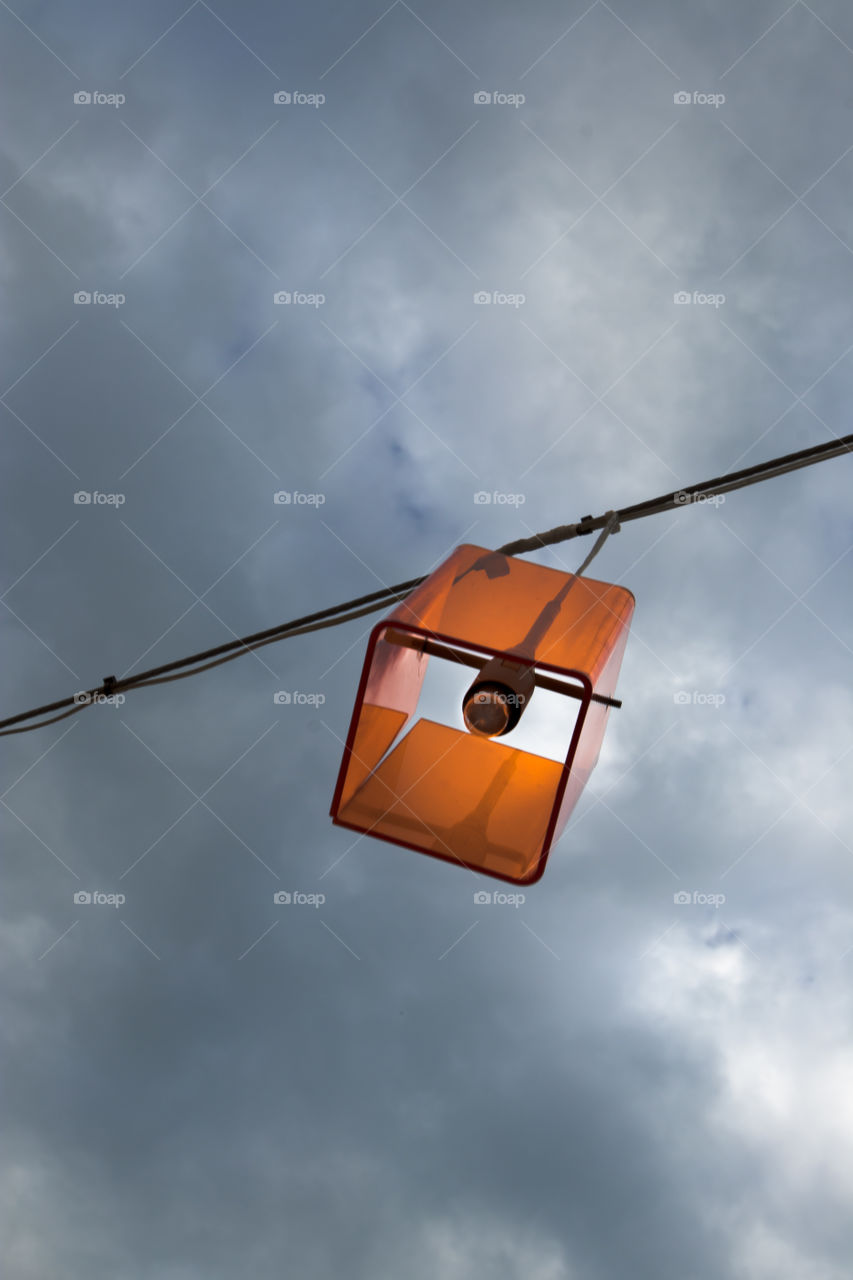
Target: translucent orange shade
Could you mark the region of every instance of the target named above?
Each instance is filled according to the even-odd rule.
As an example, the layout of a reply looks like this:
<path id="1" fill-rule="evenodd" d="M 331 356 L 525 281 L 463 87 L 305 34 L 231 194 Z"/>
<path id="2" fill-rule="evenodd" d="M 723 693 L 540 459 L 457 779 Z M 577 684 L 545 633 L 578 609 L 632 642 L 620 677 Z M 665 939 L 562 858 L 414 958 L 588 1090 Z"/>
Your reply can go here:
<path id="1" fill-rule="evenodd" d="M 634 596 L 625 588 L 561 572 L 464 544 L 372 630 L 331 810 L 335 823 L 512 883 L 527 884 L 538 880 L 598 757 L 634 607 Z M 464 729 L 460 704 L 441 709 L 445 724 L 419 710 L 428 663 L 452 663 L 468 683 L 489 658 L 522 659 L 533 671 L 537 686 L 530 707 L 559 705 L 561 714 L 553 724 L 565 734 L 556 759 L 512 745 L 521 727 L 501 738 L 485 738 Z"/>

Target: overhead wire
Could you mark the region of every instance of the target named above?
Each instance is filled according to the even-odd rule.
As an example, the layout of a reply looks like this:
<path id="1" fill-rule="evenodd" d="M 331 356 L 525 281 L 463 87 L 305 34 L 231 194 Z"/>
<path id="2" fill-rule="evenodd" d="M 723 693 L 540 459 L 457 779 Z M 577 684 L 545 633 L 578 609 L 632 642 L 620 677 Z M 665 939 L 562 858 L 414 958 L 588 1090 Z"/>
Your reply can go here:
<path id="1" fill-rule="evenodd" d="M 272 643 L 353 621 L 406 598 L 427 574 L 377 591 L 132 676 L 106 676 L 100 686 L 1 720 L 0 737 L 25 732 L 52 724 L 96 704 L 96 699 L 107 698 L 128 690 L 171 682 L 211 669 Z M 853 433 L 809 448 L 730 473 L 617 510 L 609 510 L 599 516 L 586 515 L 577 522 L 513 541 L 497 549 L 497 554 L 520 555 L 601 530 L 601 535 L 576 573 L 581 576 L 608 536 L 627 522 L 699 502 L 848 453 L 853 453 Z M 32 724 L 21 724 L 54 711 L 62 713 Z"/>

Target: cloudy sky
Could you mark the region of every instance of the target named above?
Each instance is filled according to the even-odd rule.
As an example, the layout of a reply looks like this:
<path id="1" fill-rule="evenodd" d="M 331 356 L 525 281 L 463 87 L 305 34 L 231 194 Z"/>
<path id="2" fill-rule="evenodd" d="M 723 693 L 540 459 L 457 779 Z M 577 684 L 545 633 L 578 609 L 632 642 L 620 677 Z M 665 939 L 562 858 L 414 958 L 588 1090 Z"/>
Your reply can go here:
<path id="1" fill-rule="evenodd" d="M 849 1275 L 853 1181 L 853 973 L 851 463 L 843 458 L 707 503 L 625 526 L 600 552 L 594 575 L 631 588 L 637 609 L 600 763 L 541 880 L 518 906 L 474 903 L 494 881 L 331 825 L 328 813 L 371 620 L 290 641 L 218 669 L 2 742 L 2 1237 L 9 1280 L 228 1280 L 235 1275 L 365 1280 L 838 1280 Z M 852 386 L 853 11 L 841 0 L 675 0 L 451 4 L 154 0 L 150 5 L 10 1 L 0 7 L 2 362 L 2 715 L 14 713 L 428 571 L 463 541 L 488 547 L 847 433 Z M 533 558 L 571 572 L 590 548 L 588 538 Z M 273 903 L 278 891 L 325 895 L 322 905 Z M 76 892 L 124 895 L 121 906 L 74 903 Z"/>

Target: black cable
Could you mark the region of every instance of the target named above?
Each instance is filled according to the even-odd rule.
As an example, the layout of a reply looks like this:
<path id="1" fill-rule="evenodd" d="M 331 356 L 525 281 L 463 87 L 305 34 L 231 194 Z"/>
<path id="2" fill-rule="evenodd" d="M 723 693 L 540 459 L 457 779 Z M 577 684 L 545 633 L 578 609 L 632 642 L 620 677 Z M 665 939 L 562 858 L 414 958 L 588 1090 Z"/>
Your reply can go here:
<path id="1" fill-rule="evenodd" d="M 428 576 L 423 575 L 228 643 L 126 678 L 106 677 L 100 687 L 87 691 L 83 701 L 78 694 L 8 718 L 0 721 L 0 736 L 24 732 L 57 722 L 91 705 L 94 698 L 191 676 L 279 640 L 339 625 L 383 608 L 395 599 L 403 599 Z M 610 527 L 614 530 L 623 523 L 687 505 L 699 500 L 732 491 L 853 451 L 853 434 L 650 499 L 597 517 L 585 516 L 577 523 L 555 527 L 548 531 L 511 542 L 497 549 L 496 554 L 520 555 Z M 64 708 L 63 714 L 15 729 L 7 727 Z"/>
<path id="2" fill-rule="evenodd" d="M 291 629 L 290 627 L 282 634 L 271 636 L 247 647 L 252 651 L 290 636 L 306 634 L 356 619 L 386 607 L 393 597 L 384 596 L 382 599 L 357 610 L 329 621 L 324 621 Z M 165 683 L 184 678 L 226 663 L 242 656 L 246 649 L 242 648 L 188 671 L 182 671 L 172 675 L 151 679 L 134 680 L 131 687 L 136 688 Z"/>
<path id="3" fill-rule="evenodd" d="M 14 729 L 4 728 L 0 736 L 26 732 L 59 721 L 94 704 L 94 698 L 101 696 L 107 697 L 127 690 L 161 684 L 188 677 L 233 660 L 266 645 L 294 635 L 301 635 L 354 620 L 383 608 L 396 597 L 383 589 L 380 599 L 360 609 L 341 614 L 342 605 L 322 611 L 323 615 L 340 615 L 308 625 L 298 625 L 299 620 L 245 638 L 125 679 L 107 678 L 101 686 L 28 712 L 0 721 L 0 725 L 7 726 L 71 704 L 70 708 L 58 716 Z M 168 675 L 157 675 L 162 672 L 196 663 L 213 653 L 221 653 L 226 649 L 231 651 L 202 665 Z M 407 589 L 398 597 L 402 600 L 421 578 L 402 586 Z"/>
<path id="4" fill-rule="evenodd" d="M 619 524 L 690 504 L 697 498 L 705 498 L 731 491 L 853 451 L 853 433 L 841 438 L 691 486 L 615 511 Z M 608 512 L 598 517 L 585 516 L 578 524 L 559 526 L 542 534 L 513 542 L 501 549 L 504 554 L 513 555 L 522 554 L 604 528 L 608 519 Z"/>

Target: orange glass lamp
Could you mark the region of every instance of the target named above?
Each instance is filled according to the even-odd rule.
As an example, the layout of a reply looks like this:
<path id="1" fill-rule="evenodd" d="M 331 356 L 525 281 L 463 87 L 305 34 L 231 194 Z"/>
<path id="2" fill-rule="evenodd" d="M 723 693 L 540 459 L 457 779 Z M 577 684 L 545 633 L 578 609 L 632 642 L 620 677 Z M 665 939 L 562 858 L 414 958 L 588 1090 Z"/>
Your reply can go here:
<path id="1" fill-rule="evenodd" d="M 621 705 L 613 696 L 634 608 L 634 595 L 623 587 L 569 574 L 467 544 L 460 547 L 372 630 L 331 809 L 334 823 L 514 884 L 531 884 L 542 876 L 552 844 L 558 839 L 597 760 L 610 707 Z"/>

